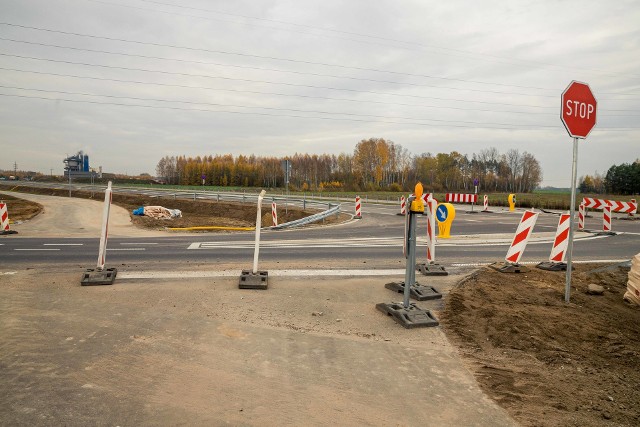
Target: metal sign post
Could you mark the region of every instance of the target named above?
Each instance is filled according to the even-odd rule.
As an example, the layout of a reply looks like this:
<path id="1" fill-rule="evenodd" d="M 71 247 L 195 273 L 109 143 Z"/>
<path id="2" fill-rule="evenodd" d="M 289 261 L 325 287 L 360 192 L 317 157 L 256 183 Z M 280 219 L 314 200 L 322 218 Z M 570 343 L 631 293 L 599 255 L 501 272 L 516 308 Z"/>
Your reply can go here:
<path id="1" fill-rule="evenodd" d="M 576 188 L 577 172 L 578 142 L 579 138 L 585 139 L 596 124 L 597 116 L 597 102 L 587 83 L 572 81 L 562 94 L 561 99 L 561 120 L 569 134 L 573 139 L 573 153 L 571 187 L 570 214 L 569 237 L 567 253 L 567 264 L 565 290 L 565 303 L 570 301 L 573 245 Z"/>

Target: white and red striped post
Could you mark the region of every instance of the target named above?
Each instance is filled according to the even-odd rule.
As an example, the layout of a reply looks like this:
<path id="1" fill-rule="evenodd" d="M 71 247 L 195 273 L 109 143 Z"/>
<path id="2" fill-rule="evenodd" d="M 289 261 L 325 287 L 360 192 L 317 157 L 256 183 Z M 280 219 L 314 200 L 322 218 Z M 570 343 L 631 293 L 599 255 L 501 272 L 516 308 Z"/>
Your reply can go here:
<path id="1" fill-rule="evenodd" d="M 401 196 L 400 207 L 400 215 L 406 215 L 406 201 L 405 196 Z"/>
<path id="2" fill-rule="evenodd" d="M 355 214 L 354 218 L 359 219 L 363 218 L 362 217 L 361 206 L 361 198 L 358 196 L 356 196 L 355 199 Z"/>
<path id="3" fill-rule="evenodd" d="M 505 258 L 508 263 L 517 264 L 520 260 L 525 249 L 539 214 L 533 211 L 525 211 L 518 226 L 512 242 Z"/>
<path id="4" fill-rule="evenodd" d="M 6 232 L 10 231 L 8 212 L 8 208 L 6 203 L 3 202 L 5 201 L 0 201 L 0 232 Z"/>
<path id="5" fill-rule="evenodd" d="M 637 203 L 636 199 L 630 199 L 631 204 L 634 205 L 635 205 L 635 210 L 631 210 L 628 215 L 630 216 L 628 217 L 634 217 L 634 214 L 637 209 Z"/>
<path id="6" fill-rule="evenodd" d="M 275 201 L 273 201 L 272 204 L 272 220 L 273 226 L 277 226 L 278 224 L 277 210 L 277 206 Z"/>
<path id="7" fill-rule="evenodd" d="M 435 261 L 435 242 L 436 238 L 435 233 L 435 209 L 437 205 L 437 201 L 430 196 L 429 196 L 426 207 L 428 212 L 427 221 L 427 263 L 432 265 Z"/>
<path id="8" fill-rule="evenodd" d="M 585 205 L 586 204 L 582 203 L 579 205 L 578 214 L 578 230 L 584 230 L 585 222 Z"/>
<path id="9" fill-rule="evenodd" d="M 559 263 L 563 263 L 565 260 L 566 250 L 568 246 L 568 240 L 570 221 L 570 214 L 561 214 L 558 225 L 549 260 L 550 262 Z"/>
<path id="10" fill-rule="evenodd" d="M 483 198 L 483 211 L 486 212 L 488 211 L 489 202 L 488 201 L 488 195 L 484 195 Z"/>
<path id="11" fill-rule="evenodd" d="M 603 209 L 603 231 L 606 232 L 610 232 L 611 230 L 611 207 L 609 206 L 604 206 Z"/>
<path id="12" fill-rule="evenodd" d="M 109 180 L 107 188 L 105 191 L 105 195 L 103 213 L 102 225 L 100 242 L 98 259 L 97 264 L 97 271 L 103 271 L 106 259 L 106 248 L 108 236 L 108 224 L 109 220 L 110 208 L 112 201 L 112 182 Z"/>

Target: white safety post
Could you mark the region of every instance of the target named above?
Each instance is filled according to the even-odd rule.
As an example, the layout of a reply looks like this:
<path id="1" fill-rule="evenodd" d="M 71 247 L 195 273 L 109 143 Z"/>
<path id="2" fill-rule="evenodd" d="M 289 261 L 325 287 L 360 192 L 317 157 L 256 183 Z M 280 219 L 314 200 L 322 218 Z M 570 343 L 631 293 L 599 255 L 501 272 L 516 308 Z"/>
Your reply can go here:
<path id="1" fill-rule="evenodd" d="M 521 219 L 505 259 L 509 263 L 514 264 L 518 264 L 526 247 L 530 236 L 537 220 L 539 213 L 532 211 L 525 211 Z"/>
<path id="2" fill-rule="evenodd" d="M 259 247 L 260 241 L 261 217 L 261 204 L 266 192 L 265 190 L 262 190 L 258 197 L 257 207 L 256 228 L 255 246 L 254 255 L 253 270 L 253 274 L 257 274 L 258 268 Z"/>
<path id="3" fill-rule="evenodd" d="M 105 194 L 102 224 L 101 235 L 100 240 L 98 260 L 97 265 L 97 271 L 103 271 L 106 259 L 106 248 L 108 236 L 108 226 L 111 202 L 112 202 L 112 182 L 109 180 Z"/>
<path id="4" fill-rule="evenodd" d="M 8 232 L 10 229 L 9 223 L 8 208 L 7 204 L 4 203 L 4 201 L 0 201 L 0 232 Z"/>
<path id="5" fill-rule="evenodd" d="M 560 217 L 549 260 L 550 262 L 563 263 L 565 260 L 568 244 L 569 230 L 571 219 L 570 214 L 561 214 Z"/>

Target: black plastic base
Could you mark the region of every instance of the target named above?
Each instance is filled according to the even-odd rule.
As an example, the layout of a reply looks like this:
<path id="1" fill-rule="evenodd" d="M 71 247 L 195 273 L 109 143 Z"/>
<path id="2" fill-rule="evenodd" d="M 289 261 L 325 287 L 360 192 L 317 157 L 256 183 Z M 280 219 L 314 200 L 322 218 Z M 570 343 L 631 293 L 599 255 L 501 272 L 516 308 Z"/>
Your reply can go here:
<path id="1" fill-rule="evenodd" d="M 594 233 L 596 234 L 594 235 L 598 236 L 616 236 L 617 234 L 616 232 L 610 231 L 602 231 Z"/>
<path id="2" fill-rule="evenodd" d="M 394 320 L 405 328 L 431 327 L 438 326 L 439 323 L 433 314 L 429 310 L 425 310 L 418 307 L 413 303 L 410 303 L 409 307 L 406 309 L 402 303 L 378 303 L 376 308 L 389 316 L 393 316 Z"/>
<path id="3" fill-rule="evenodd" d="M 444 266 L 437 264 L 417 264 L 416 269 L 422 274 L 426 276 L 447 276 L 449 273 L 445 270 Z"/>
<path id="4" fill-rule="evenodd" d="M 567 264 L 562 262 L 558 263 L 559 262 L 540 262 L 536 267 L 543 270 L 552 271 L 566 271 L 567 269 Z"/>
<path id="5" fill-rule="evenodd" d="M 254 274 L 251 270 L 242 270 L 241 275 L 239 281 L 239 289 L 255 289 L 266 290 L 268 287 L 268 271 L 258 271 Z"/>
<path id="6" fill-rule="evenodd" d="M 362 216 L 353 215 L 355 216 L 352 218 L 357 219 L 362 219 Z"/>
<path id="7" fill-rule="evenodd" d="M 494 263 L 488 266 L 502 273 L 520 273 L 529 272 L 530 270 L 529 268 L 522 266 L 518 264 L 504 263 L 502 264 L 498 263 Z"/>
<path id="8" fill-rule="evenodd" d="M 18 234 L 18 232 L 14 230 L 2 230 L 1 232 L 0 230 L 0 235 L 5 235 Z"/>
<path id="9" fill-rule="evenodd" d="M 401 216 L 405 216 L 407 215 L 402 213 L 398 213 L 396 215 Z"/>
<path id="10" fill-rule="evenodd" d="M 117 273 L 117 268 L 108 268 L 101 271 L 97 271 L 96 269 L 88 269 L 83 275 L 81 282 L 81 286 L 107 285 L 111 285 L 114 283 Z"/>
<path id="11" fill-rule="evenodd" d="M 412 286 L 410 286 L 410 297 L 418 301 L 433 300 L 442 298 L 442 294 L 437 291 L 434 287 L 422 285 L 417 282 Z M 405 287 L 405 281 L 400 281 L 398 282 L 392 282 L 385 284 L 385 288 L 389 289 L 395 292 L 403 294 Z"/>
<path id="12" fill-rule="evenodd" d="M 472 211 L 466 211 L 467 214 L 477 214 L 481 212 L 477 210 L 476 210 Z"/>

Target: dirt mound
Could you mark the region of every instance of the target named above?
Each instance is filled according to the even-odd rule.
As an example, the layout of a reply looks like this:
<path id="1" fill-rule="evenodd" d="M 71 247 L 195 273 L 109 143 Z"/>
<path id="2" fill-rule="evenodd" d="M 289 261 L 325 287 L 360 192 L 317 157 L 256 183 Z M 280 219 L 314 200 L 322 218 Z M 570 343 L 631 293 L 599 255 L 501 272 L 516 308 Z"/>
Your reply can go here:
<path id="1" fill-rule="evenodd" d="M 485 268 L 462 283 L 451 291 L 441 318 L 444 330 L 469 363 L 483 389 L 521 423 L 528 426 L 640 426 L 640 345 L 640 307 L 623 302 L 628 269 L 620 266 L 578 265 L 572 276 L 571 303 L 564 303 L 565 274 L 534 269 L 527 273 L 509 275 Z M 604 295 L 587 294 L 589 283 L 604 287 Z"/>
<path id="2" fill-rule="evenodd" d="M 43 210 L 43 206 L 35 202 L 29 201 L 11 196 L 6 194 L 0 194 L 0 200 L 4 201 L 8 206 L 8 210 L 9 218 L 11 222 L 28 220 L 36 216 Z"/>

